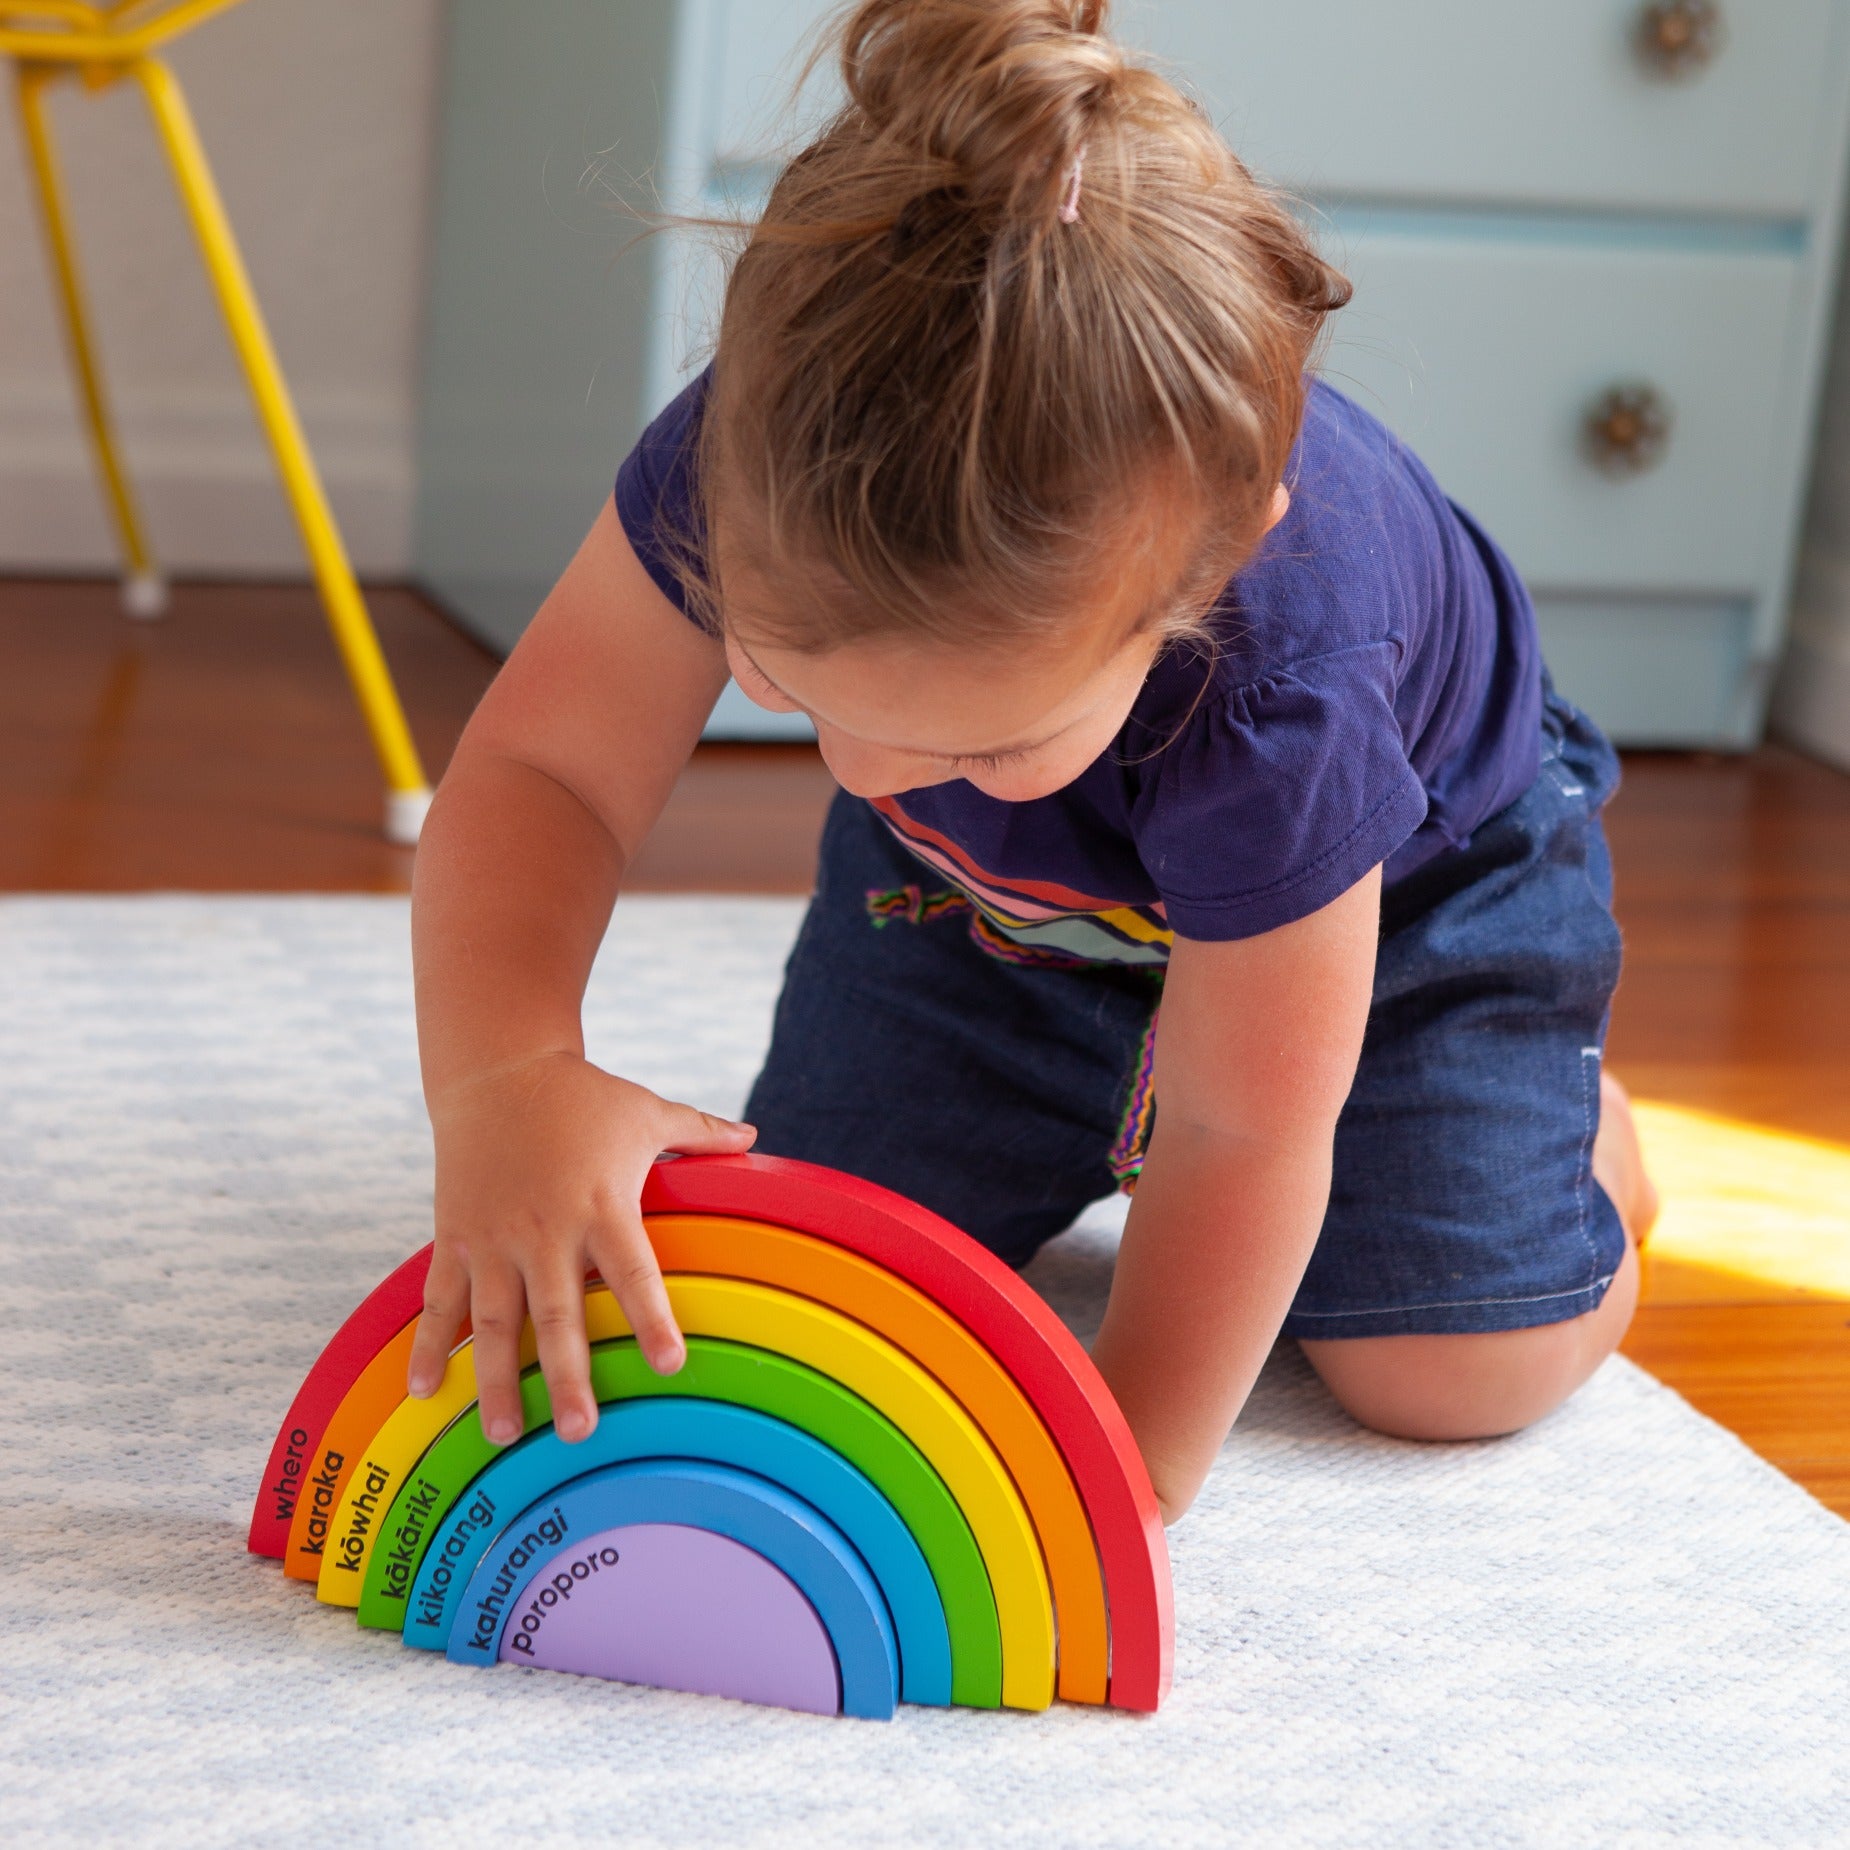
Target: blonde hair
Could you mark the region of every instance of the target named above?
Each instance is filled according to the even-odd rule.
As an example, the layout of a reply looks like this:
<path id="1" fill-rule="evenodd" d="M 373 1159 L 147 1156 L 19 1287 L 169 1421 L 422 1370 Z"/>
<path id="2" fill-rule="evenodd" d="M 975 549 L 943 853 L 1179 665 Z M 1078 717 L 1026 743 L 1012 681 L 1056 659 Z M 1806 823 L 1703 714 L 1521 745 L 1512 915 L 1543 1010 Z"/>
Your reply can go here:
<path id="1" fill-rule="evenodd" d="M 771 620 L 775 642 L 812 651 L 879 634 L 966 645 L 1047 634 L 1061 624 L 1110 535 L 1154 495 L 1190 497 L 1204 517 L 1203 554 L 1178 570 L 1177 583 L 1217 588 L 1256 545 L 1302 418 L 1305 373 L 1326 315 L 1348 299 L 1348 283 L 1320 258 L 1281 198 L 1251 176 L 1186 97 L 1103 35 L 1107 0 L 860 0 L 834 27 L 848 102 L 783 172 L 729 277 L 700 441 L 694 511 L 700 540 L 681 549 L 694 610 L 718 629 L 726 601 L 715 554 L 729 546 L 772 580 L 802 588 Z M 1158 616 L 1173 631 L 1197 622 L 1200 604 Z"/>

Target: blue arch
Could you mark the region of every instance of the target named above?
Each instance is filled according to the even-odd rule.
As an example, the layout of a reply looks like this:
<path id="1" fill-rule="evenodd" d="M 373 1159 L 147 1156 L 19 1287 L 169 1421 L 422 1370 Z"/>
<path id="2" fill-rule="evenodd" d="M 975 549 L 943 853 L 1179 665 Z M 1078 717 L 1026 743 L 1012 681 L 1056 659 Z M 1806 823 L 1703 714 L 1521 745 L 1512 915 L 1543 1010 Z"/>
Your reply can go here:
<path id="1" fill-rule="evenodd" d="M 513 1521 L 479 1565 L 464 1595 L 446 1652 L 452 1661 L 484 1665 L 496 1662 L 503 1629 L 527 1586 L 556 1555 L 582 1537 L 636 1523 L 678 1523 L 728 1536 L 765 1557 L 791 1579 L 814 1607 L 833 1644 L 840 1672 L 844 1713 L 878 1719 L 890 1719 L 898 1702 L 898 1653 L 886 1603 L 865 1565 L 845 1536 L 813 1507 L 752 1473 L 685 1460 L 659 1459 L 604 1468 L 575 1480 Z"/>
<path id="2" fill-rule="evenodd" d="M 451 1587 L 465 1587 L 505 1523 L 571 1480 L 606 1466 L 643 1459 L 689 1459 L 733 1467 L 772 1481 L 809 1504 L 841 1530 L 863 1559 L 885 1600 L 897 1636 L 902 1696 L 913 1703 L 948 1705 L 952 1686 L 951 1644 L 943 1604 L 925 1557 L 904 1522 L 871 1480 L 834 1450 L 780 1419 L 727 1403 L 671 1397 L 604 1405 L 596 1431 L 584 1441 L 568 1445 L 549 1427 L 501 1454 L 462 1491 L 428 1547 L 406 1609 L 414 1612 L 440 1563 Z M 445 1649 L 462 1600 L 455 1600 L 441 1629 L 406 1641 Z"/>

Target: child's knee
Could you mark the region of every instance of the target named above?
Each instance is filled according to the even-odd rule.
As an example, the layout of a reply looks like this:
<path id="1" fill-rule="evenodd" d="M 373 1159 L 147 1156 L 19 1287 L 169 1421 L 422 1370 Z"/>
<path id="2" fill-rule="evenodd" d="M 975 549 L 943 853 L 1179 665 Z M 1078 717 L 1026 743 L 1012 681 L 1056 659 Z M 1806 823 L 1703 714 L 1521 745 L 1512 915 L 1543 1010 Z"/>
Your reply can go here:
<path id="1" fill-rule="evenodd" d="M 1305 1342 L 1302 1349 L 1339 1403 L 1360 1424 L 1390 1436 L 1427 1441 L 1460 1441 L 1502 1436 L 1521 1430 L 1555 1409 L 1575 1390 L 1609 1350 L 1592 1355 L 1579 1320 L 1522 1330 L 1468 1335 L 1420 1335 Z"/>
<path id="2" fill-rule="evenodd" d="M 1300 1347 L 1337 1400 L 1359 1423 L 1391 1436 L 1432 1441 L 1457 1441 L 1501 1436 L 1521 1430 L 1555 1409 L 1616 1349 L 1630 1323 L 1638 1296 L 1639 1270 L 1636 1248 L 1628 1242 L 1624 1258 L 1599 1306 L 1581 1316 L 1561 1322 L 1507 1331 L 1303 1341 Z"/>
<path id="3" fill-rule="evenodd" d="M 1303 1351 L 1339 1403 L 1358 1423 L 1391 1436 L 1430 1441 L 1456 1441 L 1500 1436 L 1519 1430 L 1550 1412 L 1579 1384 L 1581 1343 L 1573 1323 L 1504 1332 L 1457 1335 L 1414 1335 L 1303 1342 Z"/>

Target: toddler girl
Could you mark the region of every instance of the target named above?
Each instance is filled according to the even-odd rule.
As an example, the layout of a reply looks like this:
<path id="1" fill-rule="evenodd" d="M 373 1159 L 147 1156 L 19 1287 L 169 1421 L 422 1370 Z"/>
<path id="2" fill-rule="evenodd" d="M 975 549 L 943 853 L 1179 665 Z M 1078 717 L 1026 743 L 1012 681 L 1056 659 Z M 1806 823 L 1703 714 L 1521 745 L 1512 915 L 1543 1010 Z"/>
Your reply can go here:
<path id="1" fill-rule="evenodd" d="M 1651 1211 L 1622 1093 L 1601 1079 L 1601 1043 L 1620 962 L 1600 814 L 1615 757 L 1592 724 L 1549 689 L 1529 601 L 1509 562 L 1406 448 L 1351 402 L 1307 373 L 1326 317 L 1349 293 L 1283 205 L 1166 80 L 1128 60 L 1102 33 L 1105 0 L 864 0 L 840 32 L 848 102 L 785 171 L 731 276 L 713 365 L 656 420 L 623 466 L 610 503 L 471 722 L 431 813 L 418 859 L 413 926 L 427 1095 L 437 1140 L 436 1249 L 411 1382 L 429 1393 L 464 1314 L 473 1318 L 482 1416 L 491 1439 L 519 1433 L 518 1340 L 530 1314 L 563 1437 L 582 1437 L 597 1419 L 588 1384 L 581 1287 L 589 1265 L 610 1282 L 653 1366 L 671 1372 L 684 1355 L 636 1204 L 646 1166 L 662 1151 L 741 1152 L 755 1132 L 662 1099 L 584 1060 L 578 1021 L 584 981 L 625 875 L 729 671 L 760 705 L 812 718 L 840 791 L 748 1117 L 755 1128 L 756 1148 L 832 1165 L 903 1191 L 1019 1265 L 1092 1200 L 1137 1184 L 1096 1356 L 1138 1439 L 1166 1516 L 1186 1507 L 1276 1338 L 1295 1338 L 1336 1397 L 1360 1422 L 1424 1439 L 1506 1433 L 1566 1397 L 1615 1346 L 1632 1313 L 1638 1230 Z"/>

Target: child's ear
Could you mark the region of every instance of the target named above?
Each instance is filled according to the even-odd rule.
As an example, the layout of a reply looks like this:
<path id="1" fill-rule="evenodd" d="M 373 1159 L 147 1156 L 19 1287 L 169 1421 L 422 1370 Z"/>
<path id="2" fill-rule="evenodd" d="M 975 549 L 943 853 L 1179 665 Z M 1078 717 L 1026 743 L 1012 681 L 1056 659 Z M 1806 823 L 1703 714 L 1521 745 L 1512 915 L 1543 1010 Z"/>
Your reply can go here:
<path id="1" fill-rule="evenodd" d="M 1268 513 L 1265 529 L 1268 532 L 1282 521 L 1289 509 L 1291 497 L 1282 481 L 1275 487 Z"/>

